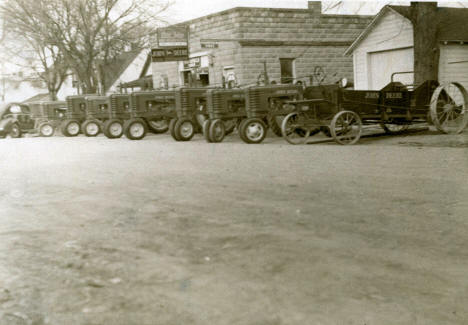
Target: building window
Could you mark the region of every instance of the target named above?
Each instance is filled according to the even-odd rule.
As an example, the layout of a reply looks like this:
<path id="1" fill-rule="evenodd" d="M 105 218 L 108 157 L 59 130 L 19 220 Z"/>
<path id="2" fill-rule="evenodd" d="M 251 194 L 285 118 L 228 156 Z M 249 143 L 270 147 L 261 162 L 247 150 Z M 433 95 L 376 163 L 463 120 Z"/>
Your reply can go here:
<path id="1" fill-rule="evenodd" d="M 201 86 L 208 86 L 209 84 L 209 75 L 207 74 L 201 74 L 199 75 L 200 79 Z"/>
<path id="2" fill-rule="evenodd" d="M 281 81 L 281 83 L 285 84 L 286 83 L 293 83 L 295 74 L 294 67 L 294 59 L 288 58 L 280 58 Z"/>

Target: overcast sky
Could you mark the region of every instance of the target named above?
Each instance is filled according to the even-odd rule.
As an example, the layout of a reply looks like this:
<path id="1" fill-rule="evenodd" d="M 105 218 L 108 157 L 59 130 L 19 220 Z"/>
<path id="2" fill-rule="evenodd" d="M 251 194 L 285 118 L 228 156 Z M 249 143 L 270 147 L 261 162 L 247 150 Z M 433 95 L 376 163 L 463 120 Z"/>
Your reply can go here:
<path id="1" fill-rule="evenodd" d="M 293 8 L 307 8 L 307 0 L 172 0 L 174 3 L 167 14 L 167 18 L 170 23 L 175 23 L 199 17 L 231 8 L 240 6 L 249 7 Z M 411 1 L 392 1 L 388 0 L 384 1 L 380 0 L 368 1 L 353 1 L 348 0 L 344 1 L 322 1 L 322 9 L 332 8 L 325 13 L 336 14 L 362 14 L 367 15 L 372 14 L 376 14 L 384 5 L 389 3 L 403 5 L 409 5 Z M 439 1 L 439 6 L 454 6 L 459 7 L 463 5 L 468 7 L 468 0 L 460 1 Z M 418 0 L 421 1 L 432 1 L 430 0 Z M 339 5 L 335 6 L 338 2 Z"/>
<path id="2" fill-rule="evenodd" d="M 228 9 L 241 6 L 246 7 L 295 8 L 307 8 L 308 4 L 308 0 L 169 0 L 174 3 L 164 15 L 165 20 L 170 24 L 177 23 L 196 18 Z M 325 13 L 334 14 L 364 14 L 371 15 L 375 14 L 386 4 L 390 3 L 394 4 L 409 5 L 410 1 L 384 1 L 380 0 L 368 1 L 353 1 L 348 0 L 344 1 L 322 1 L 322 9 Z M 464 6 L 468 7 L 468 0 L 444 2 L 439 1 L 439 6 Z M 18 68 L 6 62 L 0 62 L 0 73 L 6 73 L 18 70 Z"/>
<path id="3" fill-rule="evenodd" d="M 307 0 L 173 0 L 174 2 L 167 15 L 171 22 L 181 22 L 231 8 L 240 6 L 249 7 L 291 8 L 307 8 Z M 365 5 L 361 6 L 362 2 L 354 1 L 344 1 L 344 5 L 340 5 L 339 8 L 335 8 L 334 11 L 338 10 L 344 13 L 353 13 L 357 8 L 362 7 L 360 11 L 363 14 L 370 14 L 375 13 L 386 3 L 382 1 L 367 1 Z M 337 1 L 324 1 L 322 4 L 323 9 L 338 2 Z"/>

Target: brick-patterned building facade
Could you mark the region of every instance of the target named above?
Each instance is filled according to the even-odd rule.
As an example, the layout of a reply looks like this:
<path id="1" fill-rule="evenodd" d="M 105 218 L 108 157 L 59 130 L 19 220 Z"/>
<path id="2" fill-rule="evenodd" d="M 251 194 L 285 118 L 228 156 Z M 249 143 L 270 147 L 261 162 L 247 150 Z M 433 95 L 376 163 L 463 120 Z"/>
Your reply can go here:
<path id="1" fill-rule="evenodd" d="M 321 2 L 309 1 L 307 9 L 263 8 L 238 7 L 188 21 L 174 26 L 187 26 L 188 32 L 189 62 L 152 62 L 154 87 L 187 85 L 191 81 L 197 85 L 222 85 L 223 81 L 243 85 L 253 84 L 257 83 L 266 63 L 269 80 L 277 83 L 300 80 L 308 84 L 314 71 L 320 71 L 325 78 L 324 82 L 333 82 L 343 77 L 353 80 L 353 65 L 352 58 L 342 55 L 373 18 L 369 16 L 351 15 L 329 15 L 321 13 Z"/>

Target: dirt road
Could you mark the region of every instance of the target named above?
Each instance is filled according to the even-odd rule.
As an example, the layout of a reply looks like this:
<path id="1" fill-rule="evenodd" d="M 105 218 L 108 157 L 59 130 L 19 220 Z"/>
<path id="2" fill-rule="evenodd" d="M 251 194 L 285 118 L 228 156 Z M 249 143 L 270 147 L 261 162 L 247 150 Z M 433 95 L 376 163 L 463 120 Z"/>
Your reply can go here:
<path id="1" fill-rule="evenodd" d="M 220 144 L 208 144 L 198 136 L 190 143 L 176 143 L 167 135 L 153 136 L 134 142 L 125 139 L 109 140 L 103 137 L 5 139 L 0 141 L 0 324 L 68 325 L 225 324 L 253 325 L 326 324 L 420 324 L 468 324 L 468 136 L 416 135 L 362 140 L 359 145 L 349 147 L 330 144 L 290 146 L 281 139 L 268 138 L 262 145 L 245 145 L 235 136 Z"/>

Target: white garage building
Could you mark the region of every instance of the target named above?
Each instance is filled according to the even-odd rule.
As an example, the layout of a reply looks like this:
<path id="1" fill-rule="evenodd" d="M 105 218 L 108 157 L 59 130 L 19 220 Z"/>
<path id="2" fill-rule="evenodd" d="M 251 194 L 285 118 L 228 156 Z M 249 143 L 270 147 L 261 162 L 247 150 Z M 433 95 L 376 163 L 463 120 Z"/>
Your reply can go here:
<path id="1" fill-rule="evenodd" d="M 354 79 L 355 89 L 363 89 L 379 90 L 391 81 L 392 73 L 413 71 L 414 54 L 413 49 L 413 26 L 409 18 L 410 6 L 385 6 L 345 52 L 346 55 L 353 54 Z M 461 82 L 468 90 L 468 9 L 462 8 L 446 8 L 438 7 L 437 13 L 440 26 L 438 38 L 440 43 L 439 82 L 452 81 Z M 412 73 L 395 75 L 394 80 L 409 84 L 413 82 Z"/>

